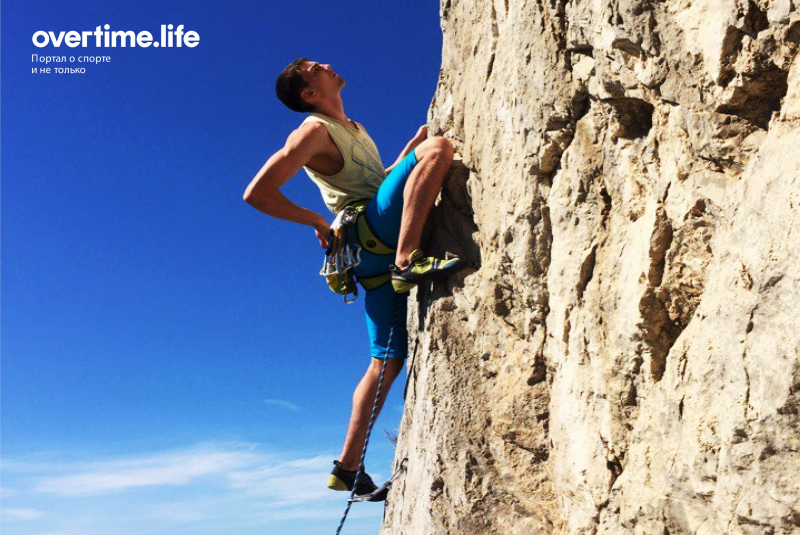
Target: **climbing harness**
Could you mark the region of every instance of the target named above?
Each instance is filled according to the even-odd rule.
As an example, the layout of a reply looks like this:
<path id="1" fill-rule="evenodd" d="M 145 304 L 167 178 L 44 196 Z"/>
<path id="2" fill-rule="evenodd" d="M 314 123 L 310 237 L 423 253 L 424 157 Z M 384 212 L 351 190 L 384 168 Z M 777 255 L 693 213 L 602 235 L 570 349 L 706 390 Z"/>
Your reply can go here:
<path id="1" fill-rule="evenodd" d="M 365 250 L 376 255 L 384 255 L 396 252 L 396 248 L 391 247 L 383 243 L 377 236 L 368 223 L 366 217 L 358 217 L 357 222 L 357 233 L 359 241 Z M 366 205 L 360 209 L 359 215 L 362 215 Z"/>
<path id="2" fill-rule="evenodd" d="M 396 301 L 393 311 L 392 322 L 388 337 L 386 353 L 384 357 L 379 378 L 374 401 L 356 476 L 354 481 L 358 481 L 365 471 L 365 459 L 369 441 L 376 417 L 377 410 L 384 380 L 386 365 L 388 359 L 394 332 L 395 323 L 397 319 L 397 303 L 400 301 Z M 354 484 L 340 523 L 336 531 L 336 535 L 340 534 L 350 510 L 352 504 L 358 501 L 367 501 L 366 497 L 362 500 L 357 499 L 355 495 L 355 484 Z M 391 479 L 378 490 L 389 488 L 396 477 L 405 470 L 406 460 L 404 460 Z M 376 491 L 370 494 L 375 496 Z"/>
<path id="3" fill-rule="evenodd" d="M 342 295 L 345 303 L 350 304 L 357 298 L 358 293 L 356 282 L 360 283 L 367 291 L 376 288 L 392 279 L 390 272 L 372 277 L 355 277 L 354 270 L 361 262 L 361 254 L 362 250 L 378 255 L 389 254 L 396 251 L 379 240 L 363 216 L 366 208 L 366 202 L 349 206 L 339 212 L 331 226 L 331 233 L 320 275 L 324 276 L 329 287 L 333 292 Z M 352 294 L 352 299 L 347 298 Z"/>

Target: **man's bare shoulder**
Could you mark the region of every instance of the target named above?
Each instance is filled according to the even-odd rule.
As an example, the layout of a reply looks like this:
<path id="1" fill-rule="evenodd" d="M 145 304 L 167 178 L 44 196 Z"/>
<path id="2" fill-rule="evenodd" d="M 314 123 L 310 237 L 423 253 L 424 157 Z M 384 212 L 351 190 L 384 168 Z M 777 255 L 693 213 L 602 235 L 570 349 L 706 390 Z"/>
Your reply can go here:
<path id="1" fill-rule="evenodd" d="M 318 142 L 327 138 L 328 136 L 327 130 L 323 124 L 319 122 L 308 122 L 301 125 L 290 134 L 288 140 L 292 140 L 298 143 Z"/>
<path id="2" fill-rule="evenodd" d="M 290 152 L 294 152 L 298 151 L 310 156 L 317 153 L 325 151 L 329 142 L 329 135 L 324 125 L 318 122 L 309 122 L 301 125 L 290 134 L 286 141 L 285 149 Z"/>

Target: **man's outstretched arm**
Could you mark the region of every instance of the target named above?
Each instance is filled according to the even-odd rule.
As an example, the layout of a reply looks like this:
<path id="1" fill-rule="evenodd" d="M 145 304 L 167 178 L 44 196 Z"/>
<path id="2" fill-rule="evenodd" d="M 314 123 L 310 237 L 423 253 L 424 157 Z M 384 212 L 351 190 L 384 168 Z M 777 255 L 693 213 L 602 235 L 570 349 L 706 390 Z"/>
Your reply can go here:
<path id="1" fill-rule="evenodd" d="M 324 126 L 312 124 L 296 129 L 288 138 L 284 147 L 269 158 L 249 184 L 243 197 L 246 202 L 260 211 L 271 216 L 305 225 L 312 226 L 321 246 L 326 247 L 330 229 L 329 225 L 323 216 L 293 203 L 280 192 L 279 188 L 290 179 L 317 154 L 321 153 L 328 136 Z"/>

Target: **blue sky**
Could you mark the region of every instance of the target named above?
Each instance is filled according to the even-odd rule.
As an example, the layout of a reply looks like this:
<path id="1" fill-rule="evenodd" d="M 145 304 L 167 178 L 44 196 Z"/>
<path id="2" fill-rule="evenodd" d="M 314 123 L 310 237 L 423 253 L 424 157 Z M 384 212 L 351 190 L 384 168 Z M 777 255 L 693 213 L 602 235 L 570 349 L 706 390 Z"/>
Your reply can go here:
<path id="1" fill-rule="evenodd" d="M 0 490 L 3 535 L 82 535 L 334 533 L 345 498 L 324 488 L 326 476 L 341 447 L 354 387 L 369 361 L 361 301 L 346 307 L 317 274 L 323 258 L 312 229 L 272 219 L 247 206 L 240 198 L 251 178 L 303 117 L 283 108 L 274 96 L 274 76 L 300 54 L 332 65 L 347 82 L 343 95 L 347 114 L 367 127 L 388 166 L 426 118 L 441 63 L 441 36 L 437 2 L 180 2 L 176 0 L 16 2 L 2 4 L 2 362 L 2 456 Z M 196 48 L 94 48 L 36 48 L 30 40 L 36 31 L 89 31 L 105 23 L 115 30 L 159 32 L 160 24 L 183 25 L 201 36 Z M 381 430 L 396 430 L 401 419 L 404 381 L 398 380 L 376 429 L 368 466 L 377 480 L 389 475 L 393 448 Z M 32 74 L 31 54 L 74 56 L 85 53 L 111 56 L 111 63 L 87 66 L 84 74 Z M 382 513 L 380 504 L 354 506 L 345 533 L 377 533 Z M 283 187 L 286 196 L 298 203 L 325 214 L 317 189 L 302 174 Z"/>

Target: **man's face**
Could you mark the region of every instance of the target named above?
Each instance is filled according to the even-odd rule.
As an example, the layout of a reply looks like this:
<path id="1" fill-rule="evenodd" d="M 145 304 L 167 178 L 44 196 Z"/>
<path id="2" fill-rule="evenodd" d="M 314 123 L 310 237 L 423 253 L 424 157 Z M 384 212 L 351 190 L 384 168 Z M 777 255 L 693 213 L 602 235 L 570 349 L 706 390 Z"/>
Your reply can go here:
<path id="1" fill-rule="evenodd" d="M 329 64 L 321 64 L 317 62 L 308 61 L 304 65 L 300 72 L 304 80 L 308 83 L 308 87 L 306 88 L 324 95 L 334 92 L 338 92 L 345 84 L 345 80 L 338 76 L 333 70 Z"/>

